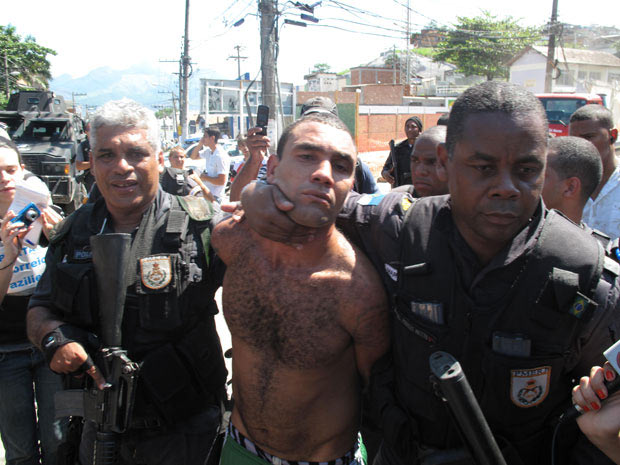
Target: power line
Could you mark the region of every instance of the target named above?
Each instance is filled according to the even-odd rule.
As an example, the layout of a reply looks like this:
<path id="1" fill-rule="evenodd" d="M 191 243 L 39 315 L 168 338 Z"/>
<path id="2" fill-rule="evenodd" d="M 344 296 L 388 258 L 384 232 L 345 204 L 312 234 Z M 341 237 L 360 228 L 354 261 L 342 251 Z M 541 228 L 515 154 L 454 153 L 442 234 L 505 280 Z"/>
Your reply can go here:
<path id="1" fill-rule="evenodd" d="M 385 30 L 394 32 L 395 31 L 401 31 L 400 29 L 396 29 L 387 27 L 380 26 L 367 23 L 364 23 L 356 21 L 349 20 L 341 18 L 333 18 L 330 17 L 326 18 L 318 18 L 322 21 L 340 21 L 349 23 L 373 28 Z M 404 33 L 405 31 L 403 28 L 402 32 Z"/>
<path id="2" fill-rule="evenodd" d="M 403 36 L 393 36 L 389 35 L 370 32 L 364 31 L 356 31 L 336 26 L 332 25 L 322 24 L 311 24 L 308 26 L 316 27 L 329 28 L 357 34 L 362 34 L 389 38 L 397 40 L 401 40 Z"/>

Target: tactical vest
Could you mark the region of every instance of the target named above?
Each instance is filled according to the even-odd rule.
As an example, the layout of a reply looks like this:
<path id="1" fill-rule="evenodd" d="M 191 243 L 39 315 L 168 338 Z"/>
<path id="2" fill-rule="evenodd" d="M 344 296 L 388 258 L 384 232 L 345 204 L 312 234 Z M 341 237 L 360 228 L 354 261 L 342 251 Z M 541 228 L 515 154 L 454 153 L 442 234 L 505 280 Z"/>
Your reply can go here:
<path id="1" fill-rule="evenodd" d="M 191 187 L 188 183 L 188 176 L 187 171 L 170 167 L 166 167 L 160 177 L 160 184 L 163 190 L 173 195 L 183 196 L 188 195 L 191 190 Z"/>
<path id="2" fill-rule="evenodd" d="M 552 210 L 546 217 L 536 245 L 526 255 L 509 291 L 491 307 L 482 307 L 470 297 L 461 283 L 446 233 L 434 227 L 438 203 L 416 202 L 408 211 L 402 229 L 401 256 L 393 322 L 393 353 L 395 368 L 395 396 L 410 421 L 410 434 L 417 436 L 421 444 L 440 449 L 462 447 L 462 443 L 451 426 L 451 420 L 445 406 L 435 393 L 430 379 L 429 356 L 437 350 L 447 351 L 460 361 L 493 433 L 508 440 L 526 463 L 547 463 L 540 459 L 549 452 L 551 425 L 569 401 L 572 385 L 569 372 L 579 355 L 576 340 L 596 305 L 591 299 L 594 294 L 606 296 L 611 285 L 600 278 L 606 262 L 602 247 L 590 235 Z M 531 341 L 530 354 L 507 354 L 493 344 L 498 335 L 512 335 L 518 344 L 520 336 Z M 407 463 L 414 463 L 414 457 L 407 457 Z"/>
<path id="3" fill-rule="evenodd" d="M 209 222 L 213 215 L 212 207 L 201 199 L 163 195 L 171 201 L 170 209 L 157 223 L 151 245 L 146 244 L 144 255 L 138 258 L 131 284 L 128 288 L 123 324 L 123 345 L 131 359 L 141 364 L 134 417 L 138 417 L 154 410 L 167 422 L 172 423 L 198 413 L 210 405 L 218 405 L 224 393 L 226 370 L 213 317 L 217 312 L 214 296 L 220 280 L 203 280 L 203 273 L 210 271 L 199 266 L 206 261 L 198 257 L 198 241 L 202 242 L 205 254 L 209 254 Z M 54 285 L 52 296 L 53 306 L 67 323 L 98 333 L 98 315 L 97 294 L 89 242 L 90 235 L 95 234 L 90 223 L 96 204 L 86 204 L 67 219 L 53 239 L 57 266 L 53 270 L 52 281 Z M 159 263 L 158 276 L 146 276 L 145 263 Z M 207 267 L 212 257 L 206 256 Z"/>

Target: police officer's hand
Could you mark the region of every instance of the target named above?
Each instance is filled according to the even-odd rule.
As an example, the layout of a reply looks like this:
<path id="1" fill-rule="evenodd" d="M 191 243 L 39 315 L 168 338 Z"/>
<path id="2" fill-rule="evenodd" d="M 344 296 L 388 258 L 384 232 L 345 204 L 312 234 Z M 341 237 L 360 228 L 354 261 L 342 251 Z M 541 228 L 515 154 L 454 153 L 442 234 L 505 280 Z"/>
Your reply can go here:
<path id="1" fill-rule="evenodd" d="M 392 175 L 393 171 L 393 168 L 389 170 L 383 170 L 381 174 L 382 176 L 389 184 L 394 185 L 395 181 L 395 179 Z"/>
<path id="2" fill-rule="evenodd" d="M 263 130 L 259 127 L 255 127 L 248 130 L 248 135 L 246 144 L 250 153 L 251 159 L 255 159 L 261 162 L 264 157 L 268 156 L 268 149 L 270 146 L 270 139 L 265 135 L 257 134 Z"/>
<path id="3" fill-rule="evenodd" d="M 255 182 L 247 185 L 242 192 L 241 197 L 245 217 L 251 229 L 252 229 L 262 236 L 274 241 L 296 246 L 300 246 L 313 240 L 315 231 L 314 229 L 300 226 L 289 218 L 285 213 L 292 210 L 294 206 L 276 186 Z"/>
<path id="4" fill-rule="evenodd" d="M 582 377 L 579 385 L 573 389 L 573 402 L 581 407 L 586 412 L 577 419 L 578 426 L 589 439 L 616 463 L 620 464 L 620 391 L 610 396 L 603 382 L 604 378 L 610 381 L 617 376 L 610 364 L 606 363 L 604 368 L 598 367 L 593 367 L 589 377 Z M 603 405 L 600 400 L 607 399 Z"/>
<path id="5" fill-rule="evenodd" d="M 49 206 L 42 210 L 41 219 L 43 223 L 42 231 L 49 240 L 49 235 L 54 226 L 60 222 L 63 218 L 59 213 Z"/>
<path id="6" fill-rule="evenodd" d="M 102 390 L 106 385 L 106 381 L 99 369 L 95 366 L 82 345 L 76 342 L 71 342 L 57 348 L 50 363 L 50 369 L 57 373 L 66 374 L 70 374 L 82 371 L 91 376 L 95 382 L 98 388 Z"/>

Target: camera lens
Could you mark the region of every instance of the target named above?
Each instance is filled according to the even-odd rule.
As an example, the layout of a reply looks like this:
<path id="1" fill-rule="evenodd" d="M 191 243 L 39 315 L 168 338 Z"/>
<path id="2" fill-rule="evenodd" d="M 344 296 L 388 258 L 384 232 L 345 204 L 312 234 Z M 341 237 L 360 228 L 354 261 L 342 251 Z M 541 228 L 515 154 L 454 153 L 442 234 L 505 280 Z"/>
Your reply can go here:
<path id="1" fill-rule="evenodd" d="M 38 217 L 38 213 L 37 211 L 33 209 L 28 209 L 24 214 L 24 219 L 27 221 L 31 222 L 35 221 Z"/>

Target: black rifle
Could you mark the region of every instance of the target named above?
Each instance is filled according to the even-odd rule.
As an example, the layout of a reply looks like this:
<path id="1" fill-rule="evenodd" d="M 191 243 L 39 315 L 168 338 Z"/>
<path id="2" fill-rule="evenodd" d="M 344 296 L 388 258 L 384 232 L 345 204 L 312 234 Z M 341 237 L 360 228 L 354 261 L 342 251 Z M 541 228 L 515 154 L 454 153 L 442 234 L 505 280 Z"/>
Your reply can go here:
<path id="1" fill-rule="evenodd" d="M 130 254 L 131 238 L 130 234 L 107 234 L 91 236 L 90 241 L 98 295 L 102 348 L 96 362 L 106 380 L 106 386 L 102 391 L 95 386 L 84 392 L 84 418 L 95 422 L 97 426 L 93 464 L 98 465 L 114 465 L 119 463 L 120 435 L 128 429 L 131 420 L 138 370 L 138 365 L 129 359 L 126 351 L 121 348 L 122 335 L 121 330 L 127 286 L 127 266 Z"/>
<path id="2" fill-rule="evenodd" d="M 430 368 L 443 399 L 447 402 L 453 417 L 471 455 L 479 465 L 506 465 L 505 460 L 495 440 L 464 373 L 458 361 L 451 355 L 445 352 L 438 351 L 433 353 L 429 358 Z"/>
<path id="3" fill-rule="evenodd" d="M 392 161 L 392 175 L 394 179 L 394 183 L 392 186 L 393 188 L 399 186 L 398 173 L 397 160 L 394 148 L 395 148 L 395 144 L 393 139 L 389 141 L 390 153 L 390 157 Z"/>

